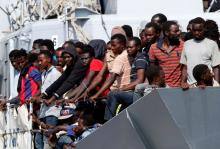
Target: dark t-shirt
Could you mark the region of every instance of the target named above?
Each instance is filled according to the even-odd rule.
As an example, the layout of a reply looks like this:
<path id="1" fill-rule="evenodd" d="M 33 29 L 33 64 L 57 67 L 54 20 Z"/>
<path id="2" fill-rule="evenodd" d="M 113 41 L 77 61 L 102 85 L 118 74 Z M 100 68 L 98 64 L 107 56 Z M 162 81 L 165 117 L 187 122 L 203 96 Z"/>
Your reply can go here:
<path id="1" fill-rule="evenodd" d="M 131 82 L 135 81 L 137 78 L 137 71 L 138 69 L 142 69 L 146 70 L 148 66 L 149 62 L 148 64 L 147 57 L 143 54 L 145 53 L 138 53 L 133 62 L 131 68 Z"/>

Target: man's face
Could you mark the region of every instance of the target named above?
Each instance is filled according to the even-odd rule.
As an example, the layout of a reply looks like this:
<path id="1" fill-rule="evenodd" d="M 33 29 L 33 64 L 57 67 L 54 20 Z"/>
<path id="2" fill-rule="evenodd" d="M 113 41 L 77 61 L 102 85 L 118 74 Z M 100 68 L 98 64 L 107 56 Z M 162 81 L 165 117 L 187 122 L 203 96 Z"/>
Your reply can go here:
<path id="1" fill-rule="evenodd" d="M 40 44 L 36 43 L 33 43 L 32 50 L 36 50 L 40 49 Z"/>
<path id="2" fill-rule="evenodd" d="M 81 54 L 80 57 L 81 60 L 84 66 L 85 64 L 85 66 L 89 65 L 92 59 L 92 58 L 89 53 L 83 53 L 85 54 Z"/>
<path id="3" fill-rule="evenodd" d="M 48 51 L 50 50 L 46 47 L 48 46 L 43 46 L 45 45 L 41 46 L 40 45 L 40 50 L 44 51 Z"/>
<path id="4" fill-rule="evenodd" d="M 170 45 L 178 45 L 180 41 L 179 42 L 180 33 L 179 26 L 177 25 L 171 25 L 170 28 L 171 29 L 167 32 L 166 33 L 170 43 Z"/>
<path id="5" fill-rule="evenodd" d="M 170 38 L 175 37 L 179 37 L 180 36 L 180 32 L 179 27 L 178 25 L 171 25 L 170 27 L 170 31 L 168 33 L 168 37 Z"/>
<path id="6" fill-rule="evenodd" d="M 149 43 L 153 43 L 156 42 L 157 35 L 155 29 L 152 27 L 148 28 L 145 28 L 143 35 L 143 37 L 144 35 L 146 40 L 145 44 Z"/>
<path id="7" fill-rule="evenodd" d="M 204 39 L 204 25 L 202 24 L 193 24 L 192 27 L 192 31 L 193 35 L 196 40 L 200 40 Z"/>
<path id="8" fill-rule="evenodd" d="M 136 46 L 136 44 L 134 40 L 132 40 L 128 42 L 127 47 L 127 52 L 129 56 L 135 56 L 140 48 L 140 46 Z"/>
<path id="9" fill-rule="evenodd" d="M 62 67 L 65 66 L 65 62 L 63 56 L 62 55 L 62 51 L 60 50 L 55 52 L 58 63 L 58 65 Z"/>
<path id="10" fill-rule="evenodd" d="M 47 68 L 49 63 L 50 63 L 50 59 L 43 54 L 40 54 L 38 57 L 38 63 L 40 67 L 41 70 L 43 70 Z"/>
<path id="11" fill-rule="evenodd" d="M 67 53 L 64 53 L 63 58 L 64 56 L 64 60 L 67 66 L 68 66 L 72 65 L 73 59 L 71 55 Z"/>
<path id="12" fill-rule="evenodd" d="M 159 17 L 156 17 L 152 19 L 152 22 L 155 23 L 160 26 L 161 25 L 161 21 Z"/>
<path id="13" fill-rule="evenodd" d="M 112 40 L 111 41 L 111 49 L 114 54 L 121 54 L 124 49 L 124 45 L 121 44 L 118 39 L 114 39 Z"/>
<path id="14" fill-rule="evenodd" d="M 83 51 L 81 48 L 77 47 L 75 49 L 78 55 L 81 55 Z"/>
<path id="15" fill-rule="evenodd" d="M 27 57 L 21 56 L 23 57 L 18 58 L 17 61 L 18 69 L 21 70 L 26 66 L 27 62 L 28 62 Z"/>
<path id="16" fill-rule="evenodd" d="M 139 36 L 141 40 L 141 46 L 144 47 L 146 45 L 147 41 L 145 34 L 144 36 L 145 32 L 143 29 L 140 34 L 139 35 Z"/>
<path id="17" fill-rule="evenodd" d="M 202 76 L 203 82 L 204 80 L 205 85 L 209 86 L 213 86 L 213 80 L 214 76 L 212 72 L 211 74 L 211 72 L 208 68 L 206 71 Z"/>
<path id="18" fill-rule="evenodd" d="M 10 57 L 10 61 L 15 70 L 18 70 L 19 72 L 19 67 L 17 61 L 14 57 Z"/>

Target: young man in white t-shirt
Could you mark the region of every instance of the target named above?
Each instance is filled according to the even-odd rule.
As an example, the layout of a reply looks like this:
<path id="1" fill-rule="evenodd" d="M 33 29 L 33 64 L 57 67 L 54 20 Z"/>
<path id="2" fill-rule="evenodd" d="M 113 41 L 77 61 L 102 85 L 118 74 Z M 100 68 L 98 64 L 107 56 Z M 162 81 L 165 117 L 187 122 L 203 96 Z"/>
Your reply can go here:
<path id="1" fill-rule="evenodd" d="M 204 25 L 205 21 L 201 18 L 194 18 L 192 22 L 192 31 L 194 38 L 185 42 L 184 44 L 184 48 L 181 57 L 180 62 L 182 65 L 182 76 L 181 87 L 184 89 L 189 88 L 190 85 L 196 83 L 196 81 L 194 77 L 193 76 L 192 71 L 195 66 L 199 64 L 205 64 L 211 69 L 214 74 L 214 76 L 215 80 L 219 82 L 219 71 L 218 67 L 220 64 L 220 53 L 216 42 L 204 37 Z"/>

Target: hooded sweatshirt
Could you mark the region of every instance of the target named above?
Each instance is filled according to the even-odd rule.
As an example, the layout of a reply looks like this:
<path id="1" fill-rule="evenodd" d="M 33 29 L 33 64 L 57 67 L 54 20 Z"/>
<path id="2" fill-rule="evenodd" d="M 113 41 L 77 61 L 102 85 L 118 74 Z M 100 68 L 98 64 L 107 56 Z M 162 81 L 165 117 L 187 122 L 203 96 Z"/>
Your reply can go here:
<path id="1" fill-rule="evenodd" d="M 75 48 L 69 47 L 67 48 L 65 48 L 63 53 L 67 53 L 71 55 L 73 59 L 72 65 L 68 66 L 62 75 L 51 85 L 46 89 L 45 93 L 47 96 L 47 98 L 49 98 L 53 95 L 57 97 L 58 98 L 62 97 L 61 96 L 72 88 L 80 84 L 84 77 L 85 77 L 88 66 L 83 65 L 81 61 L 78 57 L 76 53 Z"/>
<path id="2" fill-rule="evenodd" d="M 95 52 L 95 58 L 101 60 L 103 60 L 105 56 L 106 50 L 107 50 L 106 47 L 107 47 L 105 41 L 100 39 L 93 39 L 95 40 L 91 40 L 89 43 L 90 46 L 93 47 L 93 48 Z"/>

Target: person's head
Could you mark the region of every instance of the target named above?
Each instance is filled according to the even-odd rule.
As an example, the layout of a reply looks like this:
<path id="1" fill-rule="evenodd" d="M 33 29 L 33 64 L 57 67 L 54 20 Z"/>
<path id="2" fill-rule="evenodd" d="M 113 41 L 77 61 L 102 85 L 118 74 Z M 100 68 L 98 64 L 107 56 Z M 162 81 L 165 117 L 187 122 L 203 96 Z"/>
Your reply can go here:
<path id="1" fill-rule="evenodd" d="M 62 54 L 63 57 L 67 67 L 73 65 L 77 59 L 78 58 L 77 53 L 75 48 L 71 47 L 66 47 L 68 48 L 65 48 Z"/>
<path id="2" fill-rule="evenodd" d="M 144 45 L 149 44 L 155 43 L 159 36 L 160 36 L 160 32 L 161 32 L 160 26 L 155 23 L 149 22 L 151 23 L 147 23 L 145 27 L 143 35 L 145 38 L 144 37 L 145 41 L 141 41 L 144 42 Z"/>
<path id="3" fill-rule="evenodd" d="M 62 47 L 61 47 L 57 48 L 57 50 L 55 52 L 57 60 L 57 66 L 65 67 L 63 66 L 65 66 L 65 62 L 63 57 L 62 54 L 64 50 L 64 48 Z"/>
<path id="4" fill-rule="evenodd" d="M 129 25 L 123 25 L 122 27 L 126 34 L 126 36 L 128 39 L 128 40 L 132 38 L 133 36 L 133 31 L 131 26 Z"/>
<path id="5" fill-rule="evenodd" d="M 150 66 L 148 67 L 146 72 L 146 76 L 150 85 L 157 85 L 159 87 L 164 87 L 166 86 L 165 81 L 165 74 L 162 68 L 162 67 L 155 65 Z"/>
<path id="6" fill-rule="evenodd" d="M 90 45 L 85 45 L 82 52 L 80 56 L 81 62 L 82 60 L 83 65 L 88 66 L 92 60 L 94 56 L 95 55 L 94 50 Z"/>
<path id="7" fill-rule="evenodd" d="M 20 71 L 28 64 L 28 60 L 26 50 L 22 49 L 20 50 L 19 51 L 16 56 L 15 59 L 16 57 L 18 68 Z"/>
<path id="8" fill-rule="evenodd" d="M 127 39 L 126 34 L 123 28 L 119 26 L 115 26 L 114 28 L 113 26 L 111 33 L 111 37 L 117 34 L 121 34 L 125 36 Z"/>
<path id="9" fill-rule="evenodd" d="M 92 127 L 95 125 L 94 117 L 93 113 L 84 113 L 81 115 L 80 116 L 77 121 L 78 123 L 77 129 L 74 129 L 75 134 L 78 135 L 80 134 L 87 129 L 87 128 Z"/>
<path id="10" fill-rule="evenodd" d="M 36 67 L 39 67 L 38 62 L 38 53 L 28 53 L 28 58 L 27 56 L 28 60 L 28 63 L 31 64 Z"/>
<path id="11" fill-rule="evenodd" d="M 197 85 L 213 86 L 213 80 L 214 76 L 211 72 L 207 65 L 203 64 L 198 64 L 200 65 L 196 65 L 193 69 L 193 75 L 196 81 L 197 81 Z"/>
<path id="12" fill-rule="evenodd" d="M 19 68 L 17 62 L 16 56 L 19 51 L 20 50 L 15 49 L 13 50 L 9 53 L 9 58 L 11 63 L 15 70 L 19 70 Z"/>
<path id="13" fill-rule="evenodd" d="M 203 40 L 205 38 L 204 35 L 205 20 L 202 18 L 198 17 L 194 19 L 193 18 L 192 25 L 192 33 L 195 40 Z"/>
<path id="14" fill-rule="evenodd" d="M 80 55 L 82 52 L 85 45 L 84 43 L 80 42 L 76 42 L 75 45 L 75 49 L 78 55 Z"/>
<path id="15" fill-rule="evenodd" d="M 167 17 L 163 14 L 162 13 L 158 13 L 158 14 L 153 15 L 151 19 L 151 22 L 158 24 L 160 26 L 167 21 Z"/>
<path id="16" fill-rule="evenodd" d="M 125 49 L 126 45 L 126 43 L 127 41 L 125 36 L 121 34 L 116 34 L 112 36 L 111 39 L 111 49 L 114 54 L 121 54 L 124 49 Z"/>
<path id="17" fill-rule="evenodd" d="M 172 21 L 168 21 L 164 23 L 162 28 L 165 40 L 166 39 L 167 39 L 170 45 L 179 45 L 180 41 L 179 39 L 180 35 L 180 31 L 179 26 L 177 23 L 178 22 Z"/>
<path id="18" fill-rule="evenodd" d="M 205 23 L 205 29 L 204 33 L 205 37 L 206 37 L 214 41 L 218 44 L 218 45 L 220 49 L 220 39 L 219 41 L 220 36 L 218 27 L 217 23 L 213 20 L 206 20 Z"/>
<path id="19" fill-rule="evenodd" d="M 192 32 L 192 25 L 193 19 L 189 21 L 187 27 L 187 32 Z"/>
<path id="20" fill-rule="evenodd" d="M 37 39 L 33 41 L 32 50 L 33 53 L 39 53 L 40 49 L 40 46 L 43 41 L 43 39 Z"/>
<path id="21" fill-rule="evenodd" d="M 75 45 L 75 44 L 72 40 L 68 40 L 67 42 L 66 40 L 62 46 L 64 48 L 70 47 L 74 47 Z"/>
<path id="22" fill-rule="evenodd" d="M 54 53 L 54 44 L 51 40 L 47 39 L 43 40 L 40 46 L 40 50 L 43 50 L 41 51 L 46 50 L 47 50 L 51 52 L 52 53 Z"/>
<path id="23" fill-rule="evenodd" d="M 135 57 L 139 50 L 140 50 L 141 46 L 141 41 L 138 37 L 134 37 L 130 39 L 127 44 L 127 52 L 129 56 Z"/>
<path id="24" fill-rule="evenodd" d="M 104 40 L 100 39 L 94 39 L 90 41 L 89 41 L 88 45 L 90 45 L 94 50 L 94 54 L 95 54 L 94 56 L 96 59 L 103 60 L 105 56 L 106 50 L 106 44 Z"/>
<path id="25" fill-rule="evenodd" d="M 49 68 L 52 64 L 52 54 L 48 51 L 41 51 L 38 57 L 38 60 L 39 66 L 41 70 L 45 70 L 49 69 Z"/>
<path id="26" fill-rule="evenodd" d="M 109 51 L 111 50 L 111 41 L 110 41 L 108 42 L 107 43 L 107 48 L 106 46 L 108 52 Z"/>
<path id="27" fill-rule="evenodd" d="M 139 36 L 141 40 L 142 45 L 141 46 L 142 48 L 146 46 L 146 40 L 147 42 L 146 37 L 144 34 L 145 34 L 145 29 L 144 29 L 140 31 L 142 32 L 139 33 Z"/>

